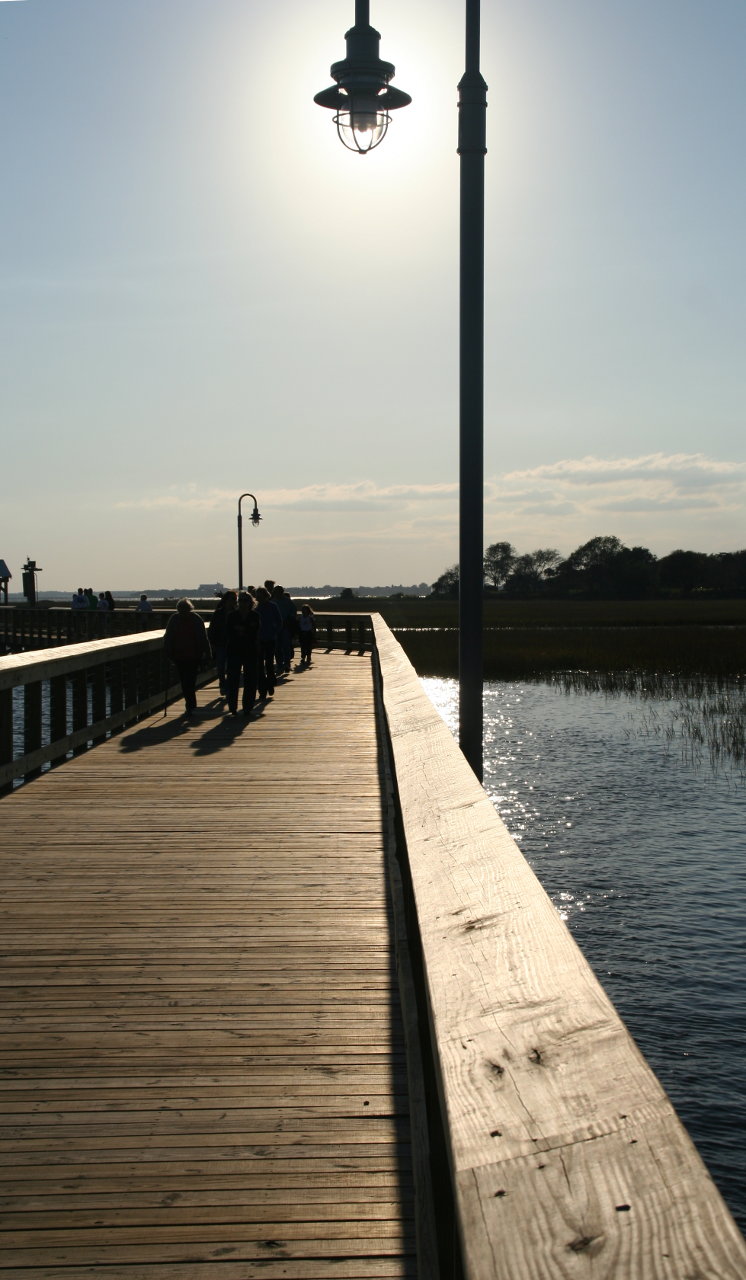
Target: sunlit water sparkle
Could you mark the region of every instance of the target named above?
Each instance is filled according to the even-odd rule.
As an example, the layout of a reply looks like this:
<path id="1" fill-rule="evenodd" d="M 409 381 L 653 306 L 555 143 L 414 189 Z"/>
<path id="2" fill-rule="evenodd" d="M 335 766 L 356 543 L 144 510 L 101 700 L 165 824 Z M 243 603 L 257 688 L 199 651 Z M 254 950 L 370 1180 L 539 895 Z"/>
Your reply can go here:
<path id="1" fill-rule="evenodd" d="M 738 771 L 714 774 L 661 736 L 646 732 L 652 716 L 667 716 L 667 701 L 564 690 L 544 683 L 494 682 L 485 685 L 485 789 L 668 1092 L 742 1229 L 746 1229 L 746 1070 L 746 788 Z M 457 686 L 454 680 L 422 679 L 424 689 L 454 732 L 457 724 Z"/>

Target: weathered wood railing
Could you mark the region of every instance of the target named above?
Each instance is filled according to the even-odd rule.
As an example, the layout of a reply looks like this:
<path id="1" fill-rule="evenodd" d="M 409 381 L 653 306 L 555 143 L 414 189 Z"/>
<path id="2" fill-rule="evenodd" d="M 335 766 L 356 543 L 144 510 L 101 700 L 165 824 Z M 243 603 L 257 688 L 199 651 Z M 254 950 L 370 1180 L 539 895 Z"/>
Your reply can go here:
<path id="1" fill-rule="evenodd" d="M 86 748 L 175 696 L 179 690 L 163 654 L 163 630 L 148 635 L 123 637 L 0 657 L 0 789 L 5 789 L 17 779 L 33 777 L 47 764 L 58 762 L 77 750 Z M 21 705 L 14 705 L 15 689 L 22 689 Z M 22 722 L 22 750 L 18 750 L 19 722 Z"/>
<path id="2" fill-rule="evenodd" d="M 76 610 L 70 608 L 0 606 L 0 654 L 42 649 L 53 646 L 78 643 L 161 630 L 173 610 L 173 605 L 159 606 L 149 613 L 139 613 L 133 608 L 118 608 L 112 612 Z M 355 649 L 360 650 L 373 647 L 370 614 L 320 612 L 316 614 L 317 628 L 317 643 L 322 647 Z M 215 606 L 214 602 L 196 606 L 206 622 Z"/>
<path id="3" fill-rule="evenodd" d="M 442 1276 L 463 1275 L 469 1280 L 667 1280 L 687 1276 L 708 1280 L 742 1280 L 746 1273 L 746 1245 L 669 1100 L 420 685 L 417 675 L 387 626 L 377 615 L 351 621 L 332 615 L 329 643 L 351 649 L 374 639 L 382 722 L 399 835 L 397 852 L 410 909 L 409 947 L 418 975 L 421 1039 L 433 1087 L 430 1097 L 431 1145 L 446 1152 L 443 1173 L 459 1243 L 457 1258 L 444 1261 Z M 161 634 L 108 640 L 0 659 L 0 786 L 99 738 L 162 702 L 165 682 Z M 10 706 L 17 684 L 25 687 L 29 726 L 22 760 L 13 760 Z M 51 743 L 39 742 L 43 682 L 47 682 Z"/>
<path id="4" fill-rule="evenodd" d="M 0 606 L 0 650 L 8 653 L 95 640 L 162 629 L 164 625 L 164 611 L 138 614 L 132 609 L 118 609 L 112 612 L 77 610 L 71 608 Z"/>
<path id="5" fill-rule="evenodd" d="M 433 1110 L 442 1125 L 463 1269 L 468 1280 L 665 1280 L 695 1276 L 702 1280 L 742 1280 L 746 1275 L 746 1245 L 669 1100 L 565 926 L 458 749 L 452 735 L 423 692 L 416 673 L 386 625 L 374 615 L 376 651 L 403 848 L 400 859 L 411 890 L 411 948 L 419 939 L 423 1039 L 430 1042 L 434 1085 Z"/>
<path id="6" fill-rule="evenodd" d="M 350 652 L 355 651 L 361 652 L 373 649 L 374 637 L 371 615 L 354 613 L 349 614 L 329 613 L 316 613 L 316 645 L 320 648 L 340 648 Z"/>

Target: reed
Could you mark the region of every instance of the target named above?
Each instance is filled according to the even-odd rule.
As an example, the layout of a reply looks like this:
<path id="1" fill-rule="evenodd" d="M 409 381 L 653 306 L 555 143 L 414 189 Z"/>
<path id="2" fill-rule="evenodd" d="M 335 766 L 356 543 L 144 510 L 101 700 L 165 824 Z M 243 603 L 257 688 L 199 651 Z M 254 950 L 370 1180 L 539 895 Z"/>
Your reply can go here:
<path id="1" fill-rule="evenodd" d="M 549 680 L 568 693 L 601 692 L 608 696 L 627 696 L 657 703 L 642 714 L 633 733 L 639 736 L 659 738 L 680 748 L 682 758 L 697 766 L 707 761 L 715 773 L 735 764 L 742 778 L 746 780 L 746 681 L 726 677 L 690 676 L 667 676 L 659 673 L 629 672 L 573 672 L 555 673 Z"/>
<path id="2" fill-rule="evenodd" d="M 601 601 L 566 599 L 546 600 L 514 600 L 487 596 L 484 601 L 484 629 L 508 627 L 548 628 L 561 627 L 657 627 L 746 625 L 746 599 L 714 599 L 699 597 L 659 600 Z M 347 600 L 310 601 L 318 611 L 353 612 L 378 612 L 392 629 L 411 627 L 458 627 L 458 602 L 450 599 L 409 597 L 397 598 L 360 596 Z"/>
<path id="3" fill-rule="evenodd" d="M 746 674 L 746 626 L 726 627 L 679 626 L 675 627 L 634 627 L 512 628 L 484 632 L 484 674 L 486 679 L 516 679 L 550 675 L 559 672 L 609 673 L 677 677 L 732 677 Z M 443 629 L 401 630 L 394 628 L 396 636 L 418 673 L 424 676 L 455 676 L 458 669 L 458 632 Z"/>

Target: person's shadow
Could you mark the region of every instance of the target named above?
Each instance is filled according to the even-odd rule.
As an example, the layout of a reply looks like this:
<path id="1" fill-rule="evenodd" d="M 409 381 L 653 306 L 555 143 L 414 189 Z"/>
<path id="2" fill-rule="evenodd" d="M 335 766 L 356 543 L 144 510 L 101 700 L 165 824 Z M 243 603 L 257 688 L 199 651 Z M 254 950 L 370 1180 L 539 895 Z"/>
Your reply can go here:
<path id="1" fill-rule="evenodd" d="M 159 722 L 129 732 L 125 731 L 120 738 L 120 752 L 134 752 L 149 747 L 160 745 L 188 731 L 192 724 L 182 716 L 176 718 L 164 719 Z"/>
<path id="2" fill-rule="evenodd" d="M 249 719 L 239 712 L 240 715 L 224 716 L 191 743 L 195 756 L 205 756 L 213 754 L 233 744 L 238 737 L 248 728 Z"/>
<path id="3" fill-rule="evenodd" d="M 158 721 L 130 730 L 124 730 L 120 738 L 120 752 L 134 752 L 148 747 L 157 746 L 175 738 L 186 732 L 200 728 L 205 719 L 211 720 L 217 718 L 216 730 L 225 724 L 219 699 L 215 699 L 201 708 L 194 719 L 187 718 L 173 707 L 169 707 L 169 714 Z"/>

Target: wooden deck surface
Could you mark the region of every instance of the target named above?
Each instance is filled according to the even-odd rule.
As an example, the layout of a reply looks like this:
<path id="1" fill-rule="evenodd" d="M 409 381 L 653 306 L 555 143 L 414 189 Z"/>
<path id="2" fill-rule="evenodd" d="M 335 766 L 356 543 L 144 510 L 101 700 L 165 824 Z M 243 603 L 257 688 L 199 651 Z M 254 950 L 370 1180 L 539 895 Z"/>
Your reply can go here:
<path id="1" fill-rule="evenodd" d="M 199 716 L 190 724 L 179 718 L 180 703 L 0 800 L 0 868 L 2 875 L 0 1001 L 0 1274 L 34 1280 L 224 1280 L 415 1276 L 413 1207 L 403 1035 L 395 986 L 370 656 L 318 654 L 312 669 L 289 676 L 257 720 L 224 717 L 213 685 L 201 691 Z"/>

